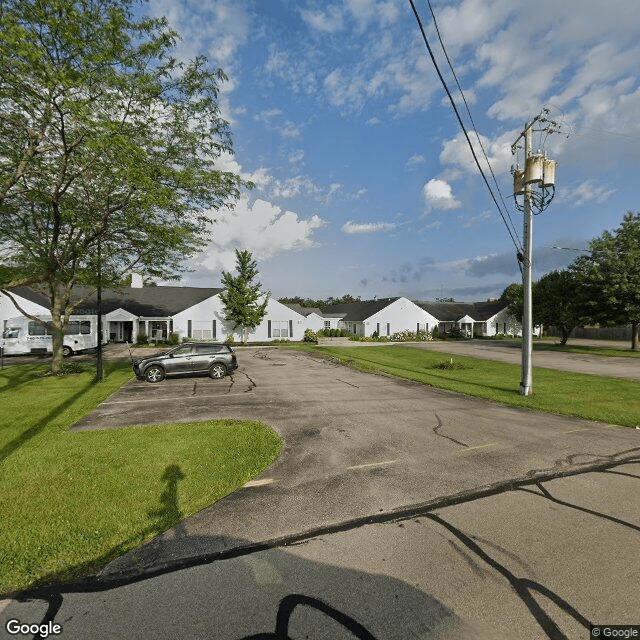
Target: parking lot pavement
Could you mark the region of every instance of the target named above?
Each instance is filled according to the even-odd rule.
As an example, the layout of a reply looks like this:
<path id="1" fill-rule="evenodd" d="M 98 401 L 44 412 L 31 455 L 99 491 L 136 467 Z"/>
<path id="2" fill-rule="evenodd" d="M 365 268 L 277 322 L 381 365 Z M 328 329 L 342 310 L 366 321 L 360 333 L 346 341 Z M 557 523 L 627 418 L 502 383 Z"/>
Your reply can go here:
<path id="1" fill-rule="evenodd" d="M 185 536 L 169 531 L 143 547 L 113 562 L 104 572 L 140 571 L 168 558 L 172 561 L 232 549 L 240 531 L 248 544 L 277 539 L 346 521 L 394 511 L 409 505 L 433 503 L 514 480 L 554 474 L 594 464 L 604 464 L 637 455 L 640 449 L 637 430 L 515 409 L 389 377 L 363 373 L 299 352 L 257 348 L 238 351 L 239 370 L 224 380 L 211 380 L 206 377 L 169 379 L 156 385 L 133 380 L 73 428 L 79 430 L 226 418 L 258 420 L 273 427 L 285 440 L 280 458 L 250 484 L 180 524 Z"/>

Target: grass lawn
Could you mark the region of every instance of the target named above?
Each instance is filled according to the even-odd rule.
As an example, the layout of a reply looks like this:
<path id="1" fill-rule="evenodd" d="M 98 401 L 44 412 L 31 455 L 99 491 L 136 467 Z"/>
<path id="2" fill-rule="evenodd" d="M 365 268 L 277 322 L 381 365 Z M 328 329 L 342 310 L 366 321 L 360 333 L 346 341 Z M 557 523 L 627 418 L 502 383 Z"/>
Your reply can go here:
<path id="1" fill-rule="evenodd" d="M 521 371 L 520 365 L 504 363 L 400 346 L 368 347 L 316 347 L 303 347 L 321 355 L 338 357 L 343 363 L 363 370 L 383 372 L 429 385 L 499 402 L 504 404 L 626 426 L 640 425 L 640 381 L 565 372 L 542 368 L 533 368 L 533 395 L 525 397 L 520 395 L 519 386 Z"/>
<path id="2" fill-rule="evenodd" d="M 12 366 L 0 371 L 0 511 L 3 520 L 0 529 L 0 595 L 38 584 L 67 579 L 94 572 L 115 557 L 135 547 L 233 491 L 270 465 L 280 453 L 281 439 L 270 428 L 256 422 L 228 420 L 71 433 L 67 429 L 132 377 L 130 365 L 108 363 L 103 384 L 92 384 L 92 371 L 63 377 L 43 377 L 46 366 Z"/>

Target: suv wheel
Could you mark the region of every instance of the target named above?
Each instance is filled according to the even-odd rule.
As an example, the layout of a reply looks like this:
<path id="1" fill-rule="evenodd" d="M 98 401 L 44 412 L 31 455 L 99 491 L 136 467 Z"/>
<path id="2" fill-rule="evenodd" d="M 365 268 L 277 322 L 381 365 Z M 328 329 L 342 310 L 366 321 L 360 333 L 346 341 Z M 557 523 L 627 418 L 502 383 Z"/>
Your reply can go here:
<path id="1" fill-rule="evenodd" d="M 144 376 L 147 381 L 151 383 L 161 382 L 165 377 L 165 373 L 161 366 L 150 366 L 145 372 Z"/>
<path id="2" fill-rule="evenodd" d="M 214 379 L 219 379 L 224 378 L 227 372 L 226 366 L 221 363 L 215 363 L 210 367 L 209 372 L 209 376 Z"/>

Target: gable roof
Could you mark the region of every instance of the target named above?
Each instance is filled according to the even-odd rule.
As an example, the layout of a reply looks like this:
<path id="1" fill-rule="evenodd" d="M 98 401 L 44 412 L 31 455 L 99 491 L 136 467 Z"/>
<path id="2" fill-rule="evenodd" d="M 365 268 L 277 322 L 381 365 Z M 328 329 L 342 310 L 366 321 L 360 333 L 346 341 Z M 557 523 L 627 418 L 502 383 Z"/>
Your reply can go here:
<path id="1" fill-rule="evenodd" d="M 349 321 L 354 322 L 363 321 L 391 304 L 399 299 L 399 296 L 394 298 L 387 298 L 375 300 L 357 302 L 332 305 L 327 306 L 322 309 L 323 315 L 330 317 L 341 316 L 344 321 Z"/>
<path id="2" fill-rule="evenodd" d="M 102 294 L 102 313 L 105 314 L 121 308 L 136 316 L 157 317 L 170 317 L 216 295 L 221 292 L 223 288 L 205 288 L 170 286 L 141 287 L 122 287 L 115 289 L 103 289 Z M 18 287 L 10 291 L 23 298 L 49 309 L 49 300 L 44 294 L 37 290 L 29 287 Z M 75 313 L 79 315 L 91 315 L 97 313 L 97 297 L 94 291 L 86 301 L 82 303 Z M 74 288 L 73 298 L 77 300 L 81 299 L 91 292 L 92 288 L 81 286 Z"/>
<path id="3" fill-rule="evenodd" d="M 509 304 L 499 301 L 492 301 L 473 303 L 441 302 L 424 302 L 416 301 L 415 304 L 423 309 L 442 322 L 453 322 L 458 321 L 467 315 L 475 321 L 484 321 L 492 317 L 506 308 Z"/>
<path id="4" fill-rule="evenodd" d="M 320 308 L 305 307 L 299 304 L 295 303 L 280 303 L 303 316 L 306 317 L 311 314 L 314 313 L 319 316 L 322 316 L 323 314 Z"/>

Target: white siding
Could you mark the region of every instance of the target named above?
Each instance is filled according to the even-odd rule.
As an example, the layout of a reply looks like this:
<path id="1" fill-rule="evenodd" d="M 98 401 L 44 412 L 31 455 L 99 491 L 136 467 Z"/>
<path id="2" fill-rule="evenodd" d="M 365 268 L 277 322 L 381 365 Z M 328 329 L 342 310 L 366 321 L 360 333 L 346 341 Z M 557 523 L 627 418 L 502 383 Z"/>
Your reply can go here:
<path id="1" fill-rule="evenodd" d="M 380 324 L 379 336 L 387 336 L 387 325 L 389 325 L 389 335 L 406 330 L 415 332 L 419 323 L 421 330 L 426 327 L 428 331 L 432 330 L 438 323 L 437 319 L 427 312 L 406 298 L 401 297 L 365 320 L 364 325 L 364 335 L 371 336 L 377 329 Z"/>
<path id="2" fill-rule="evenodd" d="M 10 318 L 18 317 L 22 315 L 8 297 L 0 293 L 0 331 L 4 326 L 4 321 Z M 33 315 L 50 315 L 49 309 L 34 303 L 14 294 L 13 296 L 25 311 Z"/>
<path id="3" fill-rule="evenodd" d="M 174 316 L 173 329 L 182 337 L 188 337 L 189 321 L 191 322 L 192 336 L 196 330 L 201 338 L 204 331 L 212 330 L 214 319 L 216 323 L 216 335 L 214 339 L 221 342 L 226 340 L 229 335 L 233 336 L 234 341 L 242 342 L 242 330 L 239 326 L 234 332 L 232 323 L 224 321 L 225 313 L 224 306 L 218 294 Z M 281 339 L 302 341 L 305 327 L 303 316 L 275 300 L 270 298 L 267 305 L 267 311 L 262 323 L 248 334 L 248 342 L 264 342 Z M 271 321 L 271 334 L 269 337 L 269 325 Z"/>

